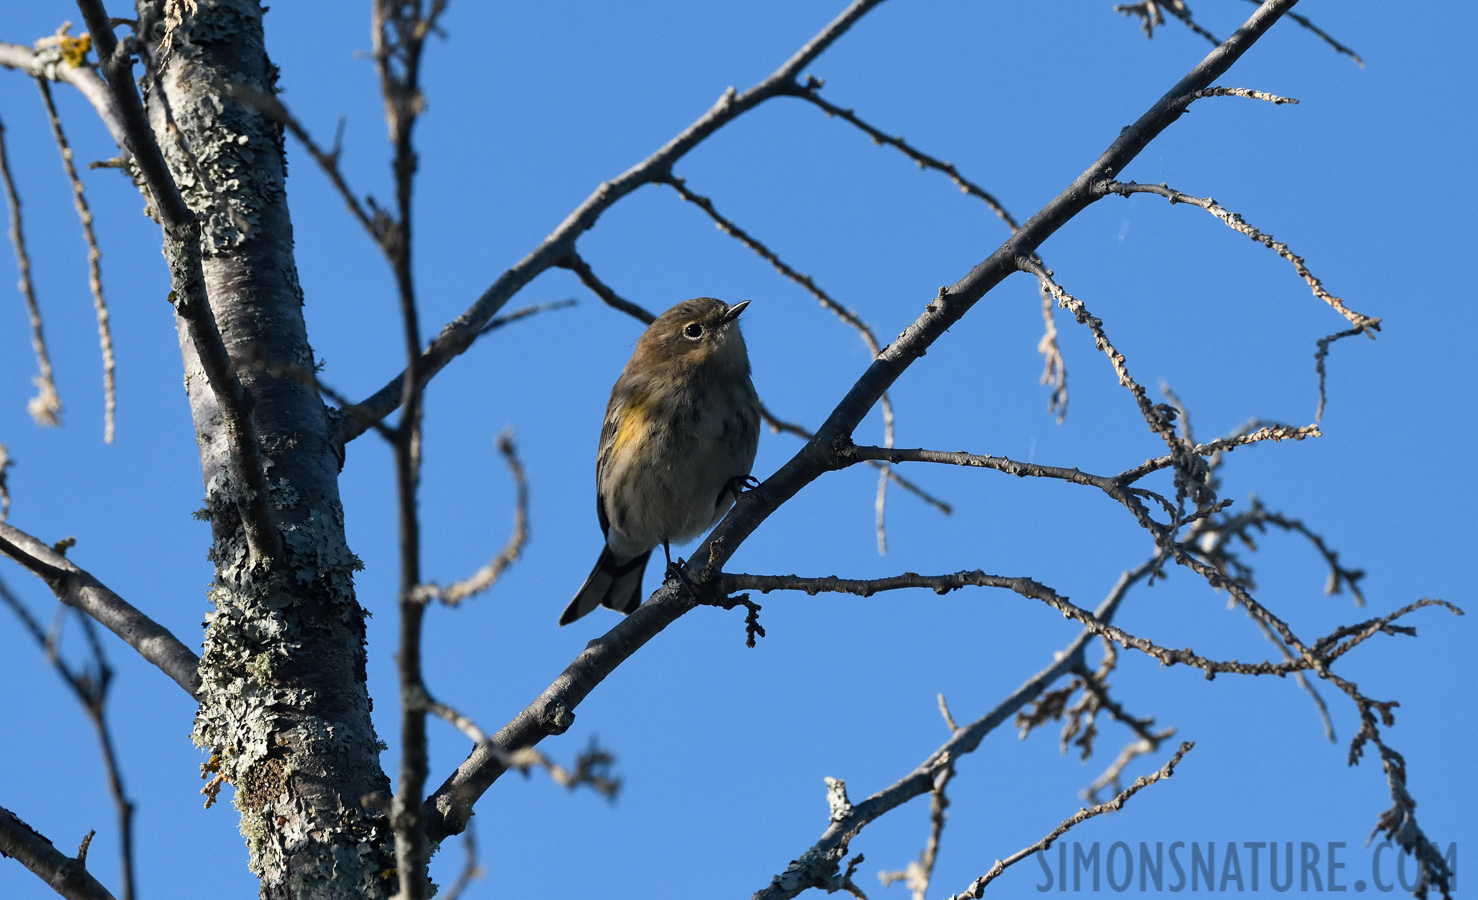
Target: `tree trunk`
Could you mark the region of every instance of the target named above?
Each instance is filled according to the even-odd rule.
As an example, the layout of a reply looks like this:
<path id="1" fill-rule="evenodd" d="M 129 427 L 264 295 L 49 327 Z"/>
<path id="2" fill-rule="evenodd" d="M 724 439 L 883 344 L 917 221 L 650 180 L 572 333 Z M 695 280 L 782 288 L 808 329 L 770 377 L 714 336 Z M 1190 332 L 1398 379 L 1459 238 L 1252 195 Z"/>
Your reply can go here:
<path id="1" fill-rule="evenodd" d="M 193 739 L 213 754 L 211 763 L 234 788 L 240 824 L 264 898 L 382 897 L 393 883 L 393 853 L 385 815 L 362 801 L 369 794 L 389 795 L 389 783 L 380 766 L 365 679 L 365 614 L 355 597 L 351 575 L 360 563 L 346 545 L 337 478 L 342 457 L 330 415 L 311 383 L 313 356 L 306 335 L 286 195 L 282 130 L 251 108 L 251 95 L 275 92 L 276 67 L 266 57 L 260 4 L 246 0 L 200 0 L 162 4 L 139 2 L 140 22 L 154 22 L 148 35 L 162 83 L 145 86 L 150 120 L 183 195 L 201 223 L 204 272 L 211 306 L 246 393 L 266 473 L 271 512 L 282 538 L 283 558 L 251 563 L 237 502 L 242 487 L 231 476 L 218 405 L 182 326 L 181 349 L 212 525 L 215 580 L 201 663 L 202 693 Z"/>

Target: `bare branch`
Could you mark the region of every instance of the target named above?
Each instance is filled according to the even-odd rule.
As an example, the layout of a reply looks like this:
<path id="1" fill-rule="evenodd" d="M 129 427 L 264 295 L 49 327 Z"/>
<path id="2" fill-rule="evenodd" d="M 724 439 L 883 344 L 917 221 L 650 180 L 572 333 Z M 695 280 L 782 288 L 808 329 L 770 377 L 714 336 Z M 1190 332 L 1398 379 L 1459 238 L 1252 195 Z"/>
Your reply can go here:
<path id="1" fill-rule="evenodd" d="M 787 278 L 806 289 L 820 304 L 856 331 L 874 357 L 880 352 L 880 343 L 870 327 L 863 322 L 856 312 L 833 298 L 818 286 L 811 277 L 789 266 L 764 244 L 717 211 L 711 199 L 690 190 L 683 179 L 669 174 L 655 180 L 673 187 L 684 200 L 699 207 L 713 220 L 718 228 L 743 244 Z"/>
<path id="2" fill-rule="evenodd" d="M 105 398 L 105 418 L 104 443 L 112 443 L 114 435 L 116 402 L 115 369 L 116 365 L 109 319 L 109 313 L 104 296 L 100 264 L 101 254 L 93 228 L 93 218 L 85 196 L 84 189 L 73 162 L 73 153 L 67 141 L 53 100 L 48 82 L 38 77 L 37 84 L 47 112 L 53 135 L 59 149 L 64 169 L 72 188 L 74 204 L 79 217 L 88 251 L 89 286 L 93 299 L 102 355 Z"/>
<path id="3" fill-rule="evenodd" d="M 933 169 L 944 173 L 962 192 L 982 200 L 1001 221 L 1013 232 L 1020 226 L 996 197 L 965 177 L 950 163 L 933 157 L 914 148 L 901 137 L 890 136 L 858 117 L 853 110 L 839 107 L 824 99 L 818 92 L 824 84 L 819 79 L 809 78 L 806 84 L 797 88 L 792 95 L 808 101 L 822 110 L 830 117 L 839 118 L 851 124 L 869 136 L 875 144 L 894 147 L 918 165 L 920 169 Z"/>
<path id="4" fill-rule="evenodd" d="M 1181 0 L 1139 0 L 1139 2 L 1115 5 L 1113 10 L 1131 18 L 1137 15 L 1141 21 L 1141 28 L 1148 39 L 1152 39 L 1154 28 L 1164 24 L 1164 12 L 1168 11 L 1196 34 L 1216 45 L 1222 43 L 1218 38 L 1195 22 L 1187 5 Z"/>
<path id="5" fill-rule="evenodd" d="M 516 309 L 506 314 L 495 317 L 483 328 L 481 334 L 486 334 L 521 320 L 543 312 L 552 311 L 571 307 L 576 305 L 576 300 L 572 298 L 567 299 L 527 305 Z"/>
<path id="6" fill-rule="evenodd" d="M 395 900 L 423 900 L 431 892 L 426 870 L 430 858 L 422 799 L 428 768 L 426 728 L 426 692 L 422 668 L 422 630 L 427 600 L 419 594 L 421 538 L 417 496 L 421 470 L 422 402 L 427 375 L 422 371 L 419 317 L 412 268 L 412 193 L 418 158 L 413 143 L 414 127 L 425 104 L 418 84 L 424 47 L 446 5 L 445 0 L 431 0 L 429 8 L 420 1 L 378 0 L 371 6 L 374 54 L 393 154 L 392 165 L 396 189 L 396 217 L 376 217 L 385 228 L 380 244 L 394 272 L 400 302 L 407 369 L 399 385 L 402 417 L 393 439 L 400 551 L 399 617 L 397 667 L 401 708 L 401 759 L 391 813 L 399 887 Z"/>
<path id="7" fill-rule="evenodd" d="M 898 881 L 903 881 L 913 894 L 913 900 L 925 900 L 936 862 L 943 828 L 947 819 L 946 811 L 949 805 L 946 789 L 954 774 L 954 766 L 946 765 L 939 771 L 930 795 L 930 830 L 925 847 L 917 860 L 911 861 L 904 870 L 879 873 L 879 880 L 885 888 Z M 943 697 L 941 693 L 940 699 L 943 710 Z M 945 710 L 946 720 L 950 720 Z"/>
<path id="8" fill-rule="evenodd" d="M 1053 311 L 1056 304 L 1052 293 L 1045 283 L 1039 281 L 1039 292 L 1042 299 L 1042 314 L 1044 321 L 1044 332 L 1037 349 L 1044 358 L 1044 369 L 1039 383 L 1053 387 L 1049 400 L 1049 412 L 1056 412 L 1059 425 L 1064 421 L 1068 402 L 1067 375 L 1064 358 L 1057 341 L 1058 334 Z"/>
<path id="9" fill-rule="evenodd" d="M 156 666 L 194 697 L 200 691 L 199 657 L 169 632 L 59 553 L 35 538 L 6 523 L 0 522 L 0 552 L 14 560 L 43 580 L 61 602 L 91 617 L 131 646 L 146 660 Z"/>
<path id="10" fill-rule="evenodd" d="M 1355 63 L 1363 69 L 1365 65 L 1362 58 L 1353 50 L 1340 42 L 1315 25 L 1308 18 L 1297 13 L 1289 12 L 1288 17 L 1302 27 L 1316 35 L 1338 53 L 1350 56 Z M 1247 0 L 1255 4 L 1262 0 Z"/>
<path id="11" fill-rule="evenodd" d="M 38 390 L 38 395 L 28 403 L 28 411 L 39 426 L 59 426 L 61 405 L 55 386 L 52 367 L 44 337 L 42 321 L 30 273 L 30 259 L 26 248 L 22 226 L 21 204 L 10 170 L 6 148 L 4 123 L 0 121 L 0 182 L 3 186 L 9 209 L 9 236 L 15 252 L 19 274 L 19 288 L 26 306 L 30 325 L 33 349 L 37 359 L 38 373 L 33 380 Z"/>
<path id="12" fill-rule="evenodd" d="M 67 35 L 65 26 L 57 36 L 39 42 L 36 48 L 0 42 L 0 66 L 26 72 L 35 77 L 69 84 L 77 89 L 92 106 L 123 154 L 120 164 L 126 164 L 130 156 L 122 112 L 105 82 L 94 69 L 87 65 L 86 56 L 93 43 L 89 34 L 74 38 Z"/>
<path id="13" fill-rule="evenodd" d="M 492 587 L 508 567 L 518 559 L 528 539 L 528 490 L 525 472 L 517 457 L 511 434 L 506 431 L 498 436 L 497 446 L 509 467 L 515 483 L 517 499 L 515 507 L 513 528 L 507 543 L 503 549 L 492 561 L 465 580 L 455 582 L 443 589 L 435 585 L 426 586 L 424 590 L 426 599 L 438 599 L 449 605 L 457 605 L 463 600 Z"/>
<path id="14" fill-rule="evenodd" d="M 1237 447 L 1266 440 L 1277 442 L 1284 440 L 1302 440 L 1307 437 L 1321 437 L 1322 433 L 1317 425 L 1311 425 L 1298 427 L 1283 425 L 1267 425 L 1252 431 L 1214 440 L 1207 443 L 1194 445 L 1192 452 L 1202 456 L 1209 456 L 1233 450 Z M 1130 484 L 1153 472 L 1172 466 L 1172 457 L 1167 455 L 1149 460 L 1139 466 L 1121 473 L 1117 478 L 1125 483 Z"/>
<path id="15" fill-rule="evenodd" d="M 1062 750 L 1066 751 L 1068 741 L 1076 731 L 1078 717 L 1086 713 L 1091 721 L 1076 743 L 1083 748 L 1082 759 L 1086 760 L 1091 753 L 1097 712 L 1104 711 L 1129 728 L 1138 738 L 1124 747 L 1120 754 L 1100 776 L 1082 792 L 1084 798 L 1098 803 L 1097 794 L 1107 786 L 1116 794 L 1122 790 L 1121 779 L 1123 772 L 1134 759 L 1157 751 L 1162 742 L 1174 736 L 1177 729 L 1168 728 L 1157 731 L 1153 729 L 1154 718 L 1141 719 L 1128 714 L 1121 705 L 1109 696 L 1106 675 L 1114 664 L 1113 644 L 1107 644 L 1107 654 L 1099 672 L 1092 672 L 1083 664 L 1074 670 L 1076 677 L 1070 689 L 1083 688 L 1082 700 L 1070 711 L 1074 714 L 1064 731 Z"/>
<path id="16" fill-rule="evenodd" d="M 1132 634 L 1099 619 L 1050 588 L 1030 578 L 991 575 L 978 570 L 939 575 L 904 574 L 874 579 L 845 579 L 834 576 L 814 577 L 783 575 L 722 574 L 717 585 L 720 591 L 728 593 L 753 589 L 765 594 L 777 590 L 797 590 L 812 595 L 823 592 L 844 593 L 865 597 L 884 591 L 923 587 L 941 595 L 969 586 L 1002 588 L 1042 602 L 1098 634 L 1122 646 L 1145 653 L 1166 666 L 1184 664 L 1204 671 L 1209 679 L 1220 673 L 1283 676 L 1294 672 L 1312 670 L 1338 684 L 1342 681 L 1327 671 L 1327 664 L 1376 634 L 1411 633 L 1391 626 L 1392 621 L 1423 607 L 1440 606 L 1461 616 L 1462 610 L 1446 601 L 1429 599 L 1418 601 L 1381 619 L 1343 627 L 1306 648 L 1288 631 L 1283 639 L 1299 651 L 1297 657 L 1283 663 L 1210 660 L 1189 648 L 1173 650 Z M 1239 601 L 1283 634 L 1288 627 L 1236 586 L 1210 569 L 1211 576 L 1236 593 Z M 1335 646 L 1344 637 L 1350 640 Z"/>
<path id="17" fill-rule="evenodd" d="M 1040 288 L 1055 298 L 1059 306 L 1071 312 L 1079 323 L 1088 327 L 1094 338 L 1096 347 L 1107 356 L 1117 376 L 1120 385 L 1130 390 L 1141 413 L 1152 431 L 1161 437 L 1172 450 L 1171 456 L 1176 462 L 1178 489 L 1184 490 L 1183 481 L 1191 483 L 1204 482 L 1202 471 L 1194 465 L 1184 466 L 1181 460 L 1196 458 L 1188 452 L 1187 442 L 1175 434 L 1170 418 L 1164 410 L 1149 401 L 1146 389 L 1129 374 L 1125 357 L 1110 341 L 1105 332 L 1102 320 L 1090 314 L 1082 302 L 1061 288 L 1052 278 L 1053 273 L 1045 268 L 1035 259 L 1023 257 L 1019 261 L 1020 269 L 1037 277 Z M 1201 505 L 1204 497 L 1194 495 L 1197 505 Z"/>
<path id="18" fill-rule="evenodd" d="M 619 296 L 615 291 L 599 279 L 585 260 L 577 253 L 571 251 L 567 258 L 555 264 L 573 271 L 583 284 L 599 297 L 607 305 L 631 316 L 646 324 L 650 324 L 656 317 L 644 308 Z"/>
<path id="19" fill-rule="evenodd" d="M 992 457 L 959 452 L 898 448 L 861 447 L 839 440 L 833 448 L 838 468 L 866 460 L 883 459 L 894 463 L 916 461 L 992 469 L 1021 477 L 1043 477 L 1063 480 L 1097 488 L 1127 508 L 1141 525 L 1155 535 L 1157 540 L 1167 540 L 1175 528 L 1160 524 L 1151 518 L 1140 498 L 1157 501 L 1173 517 L 1176 511 L 1165 498 L 1148 490 L 1131 487 L 1123 476 L 1107 477 L 1084 472 L 1078 469 L 1019 462 L 1005 457 Z"/>
<path id="20" fill-rule="evenodd" d="M 977 879 L 962 892 L 952 895 L 948 900 L 977 900 L 982 897 L 986 886 L 1008 868 L 1037 852 L 1046 850 L 1060 837 L 1077 824 L 1104 813 L 1121 809 L 1128 800 L 1145 787 L 1163 779 L 1171 777 L 1176 766 L 1187 752 L 1194 747 L 1194 742 L 1182 742 L 1178 750 L 1159 771 L 1138 779 L 1127 789 L 1117 795 L 1113 800 L 1084 809 L 1064 821 L 1041 840 L 996 863 L 986 874 Z"/>
<path id="21" fill-rule="evenodd" d="M 654 153 L 613 180 L 600 184 L 536 249 L 502 274 L 465 312 L 445 326 L 421 355 L 421 372 L 426 379 L 434 376 L 452 359 L 466 350 L 484 325 L 516 293 L 539 274 L 567 259 L 578 237 L 593 226 L 603 212 L 628 193 L 669 173 L 673 164 L 701 142 L 734 119 L 767 100 L 790 92 L 799 73 L 881 0 L 856 0 L 765 80 L 741 94 L 730 87 L 706 113 Z M 344 420 L 343 441 L 348 442 L 368 428 L 360 422 L 379 421 L 396 409 L 403 394 L 404 371 L 359 405 L 364 415 L 351 415 Z"/>
<path id="22" fill-rule="evenodd" d="M 1277 105 L 1290 104 L 1296 105 L 1300 102 L 1296 99 L 1244 88 L 1233 88 L 1218 86 L 1212 87 L 1193 92 L 1186 97 L 1187 104 L 1203 98 L 1228 96 L 1259 100 Z"/>
<path id="23" fill-rule="evenodd" d="M 232 85 L 229 89 L 233 99 L 282 126 L 300 142 L 319 166 L 344 201 L 350 212 L 377 244 L 383 244 L 388 232 L 384 220 L 371 214 L 359 197 L 348 185 L 339 164 L 342 148 L 337 134 L 332 150 L 325 150 L 312 137 L 300 121 L 295 118 L 277 96 L 253 90 L 244 85 Z"/>
<path id="24" fill-rule="evenodd" d="M 1331 344 L 1342 339 L 1364 333 L 1364 329 L 1357 327 L 1332 334 L 1318 340 L 1315 357 L 1319 399 L 1316 411 L 1316 422 L 1321 422 L 1326 405 L 1326 360 Z"/>
<path id="25" fill-rule="evenodd" d="M 1374 338 L 1373 332 L 1380 330 L 1380 319 L 1366 316 L 1347 308 L 1341 299 L 1331 294 L 1323 287 L 1322 282 L 1309 271 L 1302 258 L 1292 253 L 1287 245 L 1260 231 L 1237 214 L 1222 207 L 1212 198 L 1191 197 L 1164 185 L 1144 185 L 1133 182 L 1125 183 L 1110 180 L 1099 186 L 1102 191 L 1127 197 L 1136 193 L 1150 193 L 1165 197 L 1172 204 L 1183 203 L 1199 207 L 1220 219 L 1231 228 L 1272 250 L 1293 265 L 1300 276 L 1309 286 L 1315 296 L 1323 300 L 1348 320 L 1356 329 Z"/>
<path id="26" fill-rule="evenodd" d="M 1366 574 L 1363 570 L 1344 567 L 1339 560 L 1339 552 L 1330 547 L 1323 538 L 1300 520 L 1269 509 L 1255 496 L 1250 508 L 1212 523 L 1207 523 L 1198 528 L 1195 537 L 1203 555 L 1225 574 L 1234 575 L 1249 588 L 1255 587 L 1250 568 L 1237 559 L 1230 546 L 1234 539 L 1255 549 L 1256 545 L 1250 531 L 1265 532 L 1269 526 L 1304 536 L 1322 557 L 1329 570 L 1324 592 L 1329 597 L 1342 593 L 1347 586 L 1357 606 L 1365 606 L 1365 600 L 1359 584 Z"/>
<path id="27" fill-rule="evenodd" d="M 1311 698 L 1320 717 L 1326 739 L 1332 743 L 1336 741 L 1335 729 L 1326 703 L 1317 688 L 1303 672 L 1295 672 L 1294 677 L 1296 682 Z M 1294 659 L 1292 651 L 1278 638 L 1269 625 L 1259 618 L 1249 613 L 1249 616 L 1270 643 L 1278 649 L 1285 659 L 1290 661 Z"/>
<path id="28" fill-rule="evenodd" d="M 33 829 L 8 809 L 0 807 L 0 855 L 12 857 L 34 873 L 56 892 L 69 900 L 116 900 L 85 868 L 86 840 L 79 852 L 79 858 L 69 858 L 56 849 L 50 841 Z"/>
<path id="29" fill-rule="evenodd" d="M 556 784 L 569 790 L 588 785 L 600 795 L 612 800 L 618 796 L 622 784 L 621 779 L 607 774 L 616 757 L 601 748 L 592 740 L 587 749 L 578 755 L 574 769 L 566 768 L 556 763 L 534 748 L 526 747 L 509 754 L 506 765 L 526 776 L 531 768 L 542 768 Z"/>
<path id="30" fill-rule="evenodd" d="M 445 900 L 458 900 L 466 889 L 473 881 L 485 878 L 487 870 L 479 864 L 475 836 L 475 829 L 469 821 L 463 840 L 465 855 L 464 865 L 457 878 L 441 897 Z"/>

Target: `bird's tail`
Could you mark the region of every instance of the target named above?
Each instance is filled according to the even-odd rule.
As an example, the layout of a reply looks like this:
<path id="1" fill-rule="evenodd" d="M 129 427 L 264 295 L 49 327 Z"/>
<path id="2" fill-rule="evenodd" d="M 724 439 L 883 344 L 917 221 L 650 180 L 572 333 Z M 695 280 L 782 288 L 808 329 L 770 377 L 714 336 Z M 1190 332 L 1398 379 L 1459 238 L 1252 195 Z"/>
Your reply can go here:
<path id="1" fill-rule="evenodd" d="M 602 605 L 625 614 L 633 612 L 642 602 L 642 580 L 651 550 L 625 562 L 618 561 L 607 545 L 589 576 L 560 617 L 559 625 L 567 625 Z"/>

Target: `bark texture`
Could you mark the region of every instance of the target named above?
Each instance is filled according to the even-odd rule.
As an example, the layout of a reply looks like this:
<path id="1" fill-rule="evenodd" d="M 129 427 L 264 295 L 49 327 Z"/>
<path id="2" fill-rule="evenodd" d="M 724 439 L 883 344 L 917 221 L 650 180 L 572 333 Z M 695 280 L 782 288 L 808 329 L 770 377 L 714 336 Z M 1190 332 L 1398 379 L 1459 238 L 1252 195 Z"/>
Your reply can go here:
<path id="1" fill-rule="evenodd" d="M 356 601 L 351 574 L 361 565 L 346 544 L 337 480 L 340 464 L 331 417 L 306 375 L 314 370 L 293 254 L 281 129 L 242 101 L 275 91 L 276 70 L 265 53 L 261 5 L 249 0 L 139 2 L 159 83 L 145 84 L 149 117 L 174 177 L 199 221 L 207 292 L 218 326 L 246 393 L 267 481 L 271 515 L 281 536 L 282 558 L 253 562 L 236 502 L 243 487 L 231 475 L 217 400 L 209 389 L 183 322 L 180 327 L 185 379 L 200 451 L 216 572 L 201 663 L 201 700 L 193 739 L 213 754 L 208 766 L 233 786 L 240 824 L 264 898 L 382 897 L 393 883 L 393 856 L 385 815 L 362 801 L 369 794 L 389 795 L 365 686 L 364 611 Z"/>

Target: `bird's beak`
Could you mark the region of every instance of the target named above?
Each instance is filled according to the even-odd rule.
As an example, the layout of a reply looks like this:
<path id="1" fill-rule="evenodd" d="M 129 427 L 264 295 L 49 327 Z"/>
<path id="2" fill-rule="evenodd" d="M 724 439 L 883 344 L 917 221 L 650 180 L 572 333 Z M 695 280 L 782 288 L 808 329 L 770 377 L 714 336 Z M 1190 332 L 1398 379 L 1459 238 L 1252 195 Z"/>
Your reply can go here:
<path id="1" fill-rule="evenodd" d="M 750 301 L 745 300 L 729 307 L 725 313 L 722 320 L 726 324 L 736 320 L 746 307 L 749 305 Z"/>

